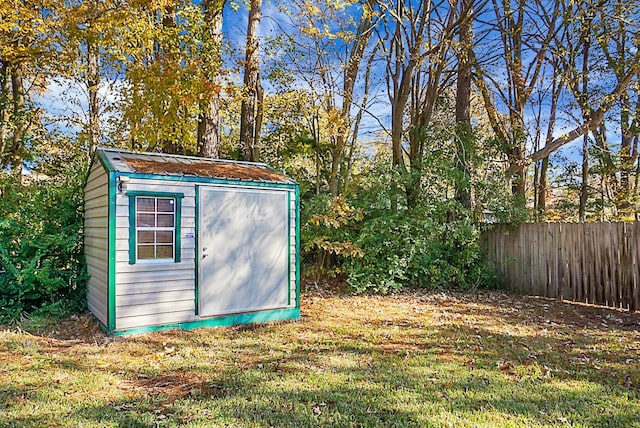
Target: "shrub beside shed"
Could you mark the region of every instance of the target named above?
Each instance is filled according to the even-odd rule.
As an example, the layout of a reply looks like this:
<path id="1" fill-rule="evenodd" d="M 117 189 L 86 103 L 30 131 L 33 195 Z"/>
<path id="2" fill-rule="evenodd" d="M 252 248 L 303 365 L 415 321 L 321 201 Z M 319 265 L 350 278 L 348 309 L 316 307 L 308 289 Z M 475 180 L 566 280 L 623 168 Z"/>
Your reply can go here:
<path id="1" fill-rule="evenodd" d="M 296 318 L 300 316 L 299 293 L 300 274 L 299 261 L 299 187 L 297 183 L 263 164 L 217 160 L 212 159 L 101 148 L 95 151 L 85 187 L 85 252 L 89 275 L 87 295 L 89 309 L 107 332 L 115 335 L 172 328 L 194 328 Z"/>

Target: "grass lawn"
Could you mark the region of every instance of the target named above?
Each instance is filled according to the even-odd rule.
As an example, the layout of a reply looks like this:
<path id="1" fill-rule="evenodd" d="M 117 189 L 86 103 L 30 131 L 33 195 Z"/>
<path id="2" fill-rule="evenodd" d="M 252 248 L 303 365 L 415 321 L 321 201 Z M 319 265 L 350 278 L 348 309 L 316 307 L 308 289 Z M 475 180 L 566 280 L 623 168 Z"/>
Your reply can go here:
<path id="1" fill-rule="evenodd" d="M 475 294 L 436 294 L 414 291 L 389 297 L 342 296 L 337 293 L 306 292 L 302 298 L 302 321 L 187 331 L 172 331 L 120 338 L 105 337 L 87 315 L 64 321 L 32 334 L 16 329 L 0 330 L 0 426 L 140 426 L 339 426 L 583 426 L 640 427 L 640 316 L 621 311 L 490 292 Z"/>

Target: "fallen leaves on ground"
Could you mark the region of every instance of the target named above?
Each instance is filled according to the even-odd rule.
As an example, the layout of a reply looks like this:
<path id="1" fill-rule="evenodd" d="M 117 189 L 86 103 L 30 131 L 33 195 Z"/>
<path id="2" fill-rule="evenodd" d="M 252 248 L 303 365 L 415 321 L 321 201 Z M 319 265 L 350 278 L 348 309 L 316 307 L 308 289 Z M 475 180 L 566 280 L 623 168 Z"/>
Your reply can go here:
<path id="1" fill-rule="evenodd" d="M 529 390 L 538 384 L 566 382 L 568 390 L 581 380 L 608 388 L 614 399 L 617 387 L 637 397 L 640 385 L 640 316 L 621 310 L 490 291 L 470 293 L 440 292 L 418 289 L 387 296 L 345 294 L 338 279 L 330 284 L 307 284 L 302 295 L 302 320 L 188 331 L 173 330 L 119 338 L 106 337 L 89 315 L 74 316 L 42 331 L 0 330 L 0 382 L 7 387 L 0 394 L 0 411 L 33 412 L 38 400 L 61 407 L 60 414 L 38 421 L 45 425 L 59 425 L 71 409 L 89 401 L 106 402 L 105 408 L 118 414 L 149 414 L 149 418 L 177 424 L 180 403 L 196 400 L 221 403 L 218 412 L 233 414 L 235 406 L 258 406 L 254 402 L 265 400 L 267 409 L 281 409 L 286 414 L 305 411 L 318 422 L 345 410 L 340 407 L 341 401 L 351 400 L 352 411 L 383 418 L 386 412 L 368 402 L 388 390 L 384 399 L 427 394 L 435 404 L 478 394 L 498 396 L 510 385 L 527 400 Z M 536 413 L 542 426 L 560 421 L 550 409 Z M 471 409 L 491 408 L 491 400 L 483 398 L 469 404 Z M 331 382 L 343 385 L 330 394 L 320 394 Z M 287 390 L 284 400 L 266 387 Z M 362 394 L 342 396 L 342 390 L 352 389 Z M 510 420 L 508 411 L 492 421 Z M 270 420 L 275 410 L 268 410 L 263 417 Z M 210 409 L 202 409 L 202 415 L 212 415 Z M 397 403 L 388 411 L 395 416 Z"/>

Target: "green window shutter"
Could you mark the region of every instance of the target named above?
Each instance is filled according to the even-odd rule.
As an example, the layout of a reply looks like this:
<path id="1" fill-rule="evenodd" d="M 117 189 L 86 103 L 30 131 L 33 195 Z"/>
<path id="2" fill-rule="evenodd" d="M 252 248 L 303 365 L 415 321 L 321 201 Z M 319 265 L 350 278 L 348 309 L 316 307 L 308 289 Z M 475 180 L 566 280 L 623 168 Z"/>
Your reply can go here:
<path id="1" fill-rule="evenodd" d="M 174 261 L 177 263 L 181 261 L 181 223 L 182 201 L 183 195 L 178 196 L 180 197 L 175 197 L 176 204 L 175 231 L 175 246 L 174 253 L 175 257 Z"/>
<path id="2" fill-rule="evenodd" d="M 129 258 L 129 264 L 135 264 L 136 260 L 136 195 L 129 194 Z"/>

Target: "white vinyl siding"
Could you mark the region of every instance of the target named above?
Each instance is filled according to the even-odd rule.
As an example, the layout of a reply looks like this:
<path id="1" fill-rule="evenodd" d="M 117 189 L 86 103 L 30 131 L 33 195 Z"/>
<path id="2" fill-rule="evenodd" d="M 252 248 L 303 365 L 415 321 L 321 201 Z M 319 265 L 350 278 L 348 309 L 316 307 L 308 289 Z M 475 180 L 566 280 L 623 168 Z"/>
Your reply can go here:
<path id="1" fill-rule="evenodd" d="M 181 218 L 181 224 L 176 228 L 181 235 L 181 261 L 176 263 L 173 259 L 163 260 L 155 260 L 151 263 L 143 263 L 129 264 L 129 197 L 119 193 L 116 200 L 116 329 L 121 330 L 156 325 L 163 325 L 193 321 L 198 319 L 195 314 L 195 239 L 185 238 L 186 233 L 195 235 L 195 184 L 169 180 L 158 180 L 139 178 L 131 178 L 127 185 L 127 191 L 136 192 L 161 192 L 183 194 Z"/>
<path id="2" fill-rule="evenodd" d="M 108 299 L 108 176 L 100 162 L 96 161 L 90 170 L 85 188 L 84 221 L 84 236 L 85 254 L 88 273 L 90 277 L 87 284 L 87 295 L 88 307 L 100 322 L 107 326 Z"/>

